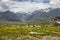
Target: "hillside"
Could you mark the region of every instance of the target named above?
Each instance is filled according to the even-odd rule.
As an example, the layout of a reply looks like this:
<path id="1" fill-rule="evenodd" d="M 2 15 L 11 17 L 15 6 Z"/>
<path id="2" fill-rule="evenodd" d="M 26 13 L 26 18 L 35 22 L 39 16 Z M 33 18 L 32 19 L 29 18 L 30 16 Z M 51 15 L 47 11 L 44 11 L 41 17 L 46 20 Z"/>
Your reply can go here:
<path id="1" fill-rule="evenodd" d="M 53 18 L 54 17 L 60 16 L 60 8 L 52 9 L 50 7 L 49 9 L 44 9 L 45 10 L 41 9 L 41 10 L 37 10 L 31 13 L 30 15 L 29 13 L 13 13 L 14 12 L 6 11 L 6 12 L 0 12 L 0 20 L 6 20 L 6 21 L 31 21 L 32 20 L 38 19 L 38 20 L 42 18 Z M 49 12 L 48 10 L 50 10 Z M 48 12 L 47 11 L 48 11 Z"/>
<path id="2" fill-rule="evenodd" d="M 2 21 L 2 20 L 0 20 L 0 40 L 47 40 L 48 39 L 48 40 L 58 40 L 59 39 L 60 40 L 60 25 L 58 25 L 56 26 L 55 24 L 52 23 L 43 23 L 42 26 L 39 21 L 39 25 L 38 22 L 34 22 L 34 23 L 33 22 L 8 22 L 8 21 Z M 34 23 L 36 23 L 35 25 Z M 33 23 L 33 24 L 32 24 Z M 38 25 L 37 24 L 38 24 Z"/>

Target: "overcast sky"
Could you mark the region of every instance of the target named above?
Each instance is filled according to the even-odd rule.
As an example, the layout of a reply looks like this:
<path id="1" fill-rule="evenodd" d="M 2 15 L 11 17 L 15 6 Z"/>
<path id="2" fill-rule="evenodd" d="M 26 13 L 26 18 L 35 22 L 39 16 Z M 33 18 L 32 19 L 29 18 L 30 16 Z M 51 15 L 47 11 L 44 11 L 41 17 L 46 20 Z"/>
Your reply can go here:
<path id="1" fill-rule="evenodd" d="M 17 12 L 21 12 L 19 13 L 26 12 L 24 13 L 32 12 L 36 10 L 48 8 L 50 7 L 55 8 L 60 8 L 60 0 L 0 0 L 0 11 L 7 11 L 8 10 L 16 13 Z"/>

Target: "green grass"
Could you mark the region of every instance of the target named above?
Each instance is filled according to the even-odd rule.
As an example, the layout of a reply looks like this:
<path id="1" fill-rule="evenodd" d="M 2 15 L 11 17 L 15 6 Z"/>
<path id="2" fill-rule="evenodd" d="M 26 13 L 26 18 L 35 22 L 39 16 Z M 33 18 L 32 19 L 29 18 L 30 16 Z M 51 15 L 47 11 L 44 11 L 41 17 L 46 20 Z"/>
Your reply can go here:
<path id="1" fill-rule="evenodd" d="M 24 23 L 26 24 L 22 23 L 16 23 L 18 22 L 14 23 L 4 22 L 0 22 L 0 37 L 5 36 L 9 37 L 10 39 L 12 37 L 14 39 L 20 35 L 20 36 L 24 36 L 25 37 L 30 36 L 34 37 L 39 38 L 42 36 L 47 36 L 45 35 L 50 36 L 48 35 L 52 36 L 56 36 L 60 37 L 60 25 L 56 26 L 50 23 L 46 23 L 42 25 L 38 24 L 40 27 L 36 26 L 37 27 L 30 27 L 31 24 L 29 23 Z M 42 34 L 28 34 L 31 32 L 44 33 Z M 5 40 L 1 38 L 0 38 L 1 40 Z M 28 25 L 28 27 L 25 26 Z"/>

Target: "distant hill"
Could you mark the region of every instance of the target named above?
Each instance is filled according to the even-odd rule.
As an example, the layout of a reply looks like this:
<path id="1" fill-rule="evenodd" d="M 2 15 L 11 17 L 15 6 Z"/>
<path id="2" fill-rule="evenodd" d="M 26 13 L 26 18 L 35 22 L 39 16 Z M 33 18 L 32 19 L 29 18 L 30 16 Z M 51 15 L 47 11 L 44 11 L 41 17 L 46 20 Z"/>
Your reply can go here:
<path id="1" fill-rule="evenodd" d="M 25 14 L 17 13 L 15 13 L 8 11 L 4 12 L 0 12 L 0 20 L 12 21 L 23 21 L 24 19 Z"/>
<path id="2" fill-rule="evenodd" d="M 58 16 L 60 16 L 60 8 L 53 9 L 49 8 L 50 9 L 46 9 L 42 10 L 44 9 L 34 11 L 34 12 L 30 14 L 26 13 L 28 14 L 24 13 L 15 13 L 8 11 L 4 12 L 0 12 L 0 20 L 13 21 L 25 21 L 32 20 L 36 20 L 42 18 L 52 18 Z M 49 10 L 50 10 L 50 11 L 49 12 Z"/>
<path id="3" fill-rule="evenodd" d="M 27 20 L 31 20 L 31 19 L 35 20 L 36 18 L 36 20 L 42 18 L 52 18 L 58 16 L 60 16 L 60 8 L 55 8 L 57 9 L 47 9 L 48 12 L 47 12 L 43 10 L 37 10 L 32 13 L 32 15 L 27 18 Z M 51 11 L 48 11 L 49 10 Z"/>

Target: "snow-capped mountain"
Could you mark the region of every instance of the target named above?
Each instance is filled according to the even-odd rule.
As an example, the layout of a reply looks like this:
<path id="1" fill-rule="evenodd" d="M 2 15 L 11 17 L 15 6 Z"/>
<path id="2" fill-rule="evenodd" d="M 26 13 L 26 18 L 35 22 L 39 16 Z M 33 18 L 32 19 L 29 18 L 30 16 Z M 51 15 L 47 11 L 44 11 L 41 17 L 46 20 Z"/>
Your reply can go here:
<path id="1" fill-rule="evenodd" d="M 4 12 L 0 12 L 0 20 L 4 20 L 11 21 L 25 21 L 32 20 L 36 20 L 42 18 L 52 18 L 58 16 L 60 16 L 60 8 L 53 9 L 51 8 L 47 8 L 49 9 L 46 9 L 42 10 L 44 9 L 38 10 L 37 10 L 31 13 L 32 14 L 26 13 L 15 13 L 8 11 Z"/>

